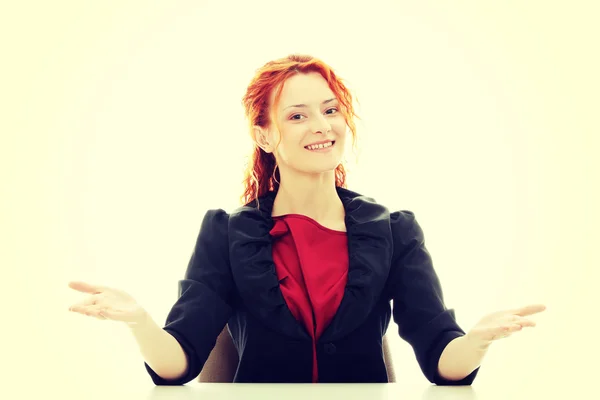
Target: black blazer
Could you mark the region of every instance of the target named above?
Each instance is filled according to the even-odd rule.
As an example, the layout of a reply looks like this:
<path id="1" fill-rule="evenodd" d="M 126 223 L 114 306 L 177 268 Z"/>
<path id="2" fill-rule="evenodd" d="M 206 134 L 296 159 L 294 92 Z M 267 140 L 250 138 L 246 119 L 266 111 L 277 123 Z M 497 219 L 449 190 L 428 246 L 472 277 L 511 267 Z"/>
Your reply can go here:
<path id="1" fill-rule="evenodd" d="M 186 375 L 176 380 L 163 380 L 145 362 L 145 367 L 156 385 L 182 385 L 196 378 L 212 350 L 219 334 L 227 323 L 240 358 L 234 382 L 312 382 L 312 339 L 302 324 L 294 318 L 281 293 L 272 257 L 270 230 L 273 225 L 271 214 L 275 193 L 271 192 L 259 199 L 239 208 L 230 214 L 221 209 L 209 210 L 204 217 L 193 253 L 183 280 L 179 281 L 179 298 L 168 315 L 164 329 L 177 339 L 188 357 L 189 367 Z M 399 328 L 399 335 L 412 346 L 421 370 L 430 382 L 440 385 L 468 385 L 472 383 L 479 369 L 460 381 L 448 381 L 438 375 L 437 366 L 442 351 L 451 340 L 465 334 L 456 322 L 453 310 L 445 308 L 440 283 L 425 245 L 423 232 L 411 211 L 390 212 L 372 199 L 338 186 L 337 192 L 345 207 L 349 257 L 348 281 L 339 309 L 317 343 L 319 382 L 388 382 L 382 348 L 382 338 L 386 331 L 392 315 Z"/>

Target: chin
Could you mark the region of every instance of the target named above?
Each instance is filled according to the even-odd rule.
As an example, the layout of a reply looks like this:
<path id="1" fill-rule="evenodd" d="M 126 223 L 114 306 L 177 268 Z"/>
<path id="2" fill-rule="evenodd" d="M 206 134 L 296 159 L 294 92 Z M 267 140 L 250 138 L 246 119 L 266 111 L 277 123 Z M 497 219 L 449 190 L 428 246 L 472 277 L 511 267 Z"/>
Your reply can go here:
<path id="1" fill-rule="evenodd" d="M 316 166 L 311 170 L 305 172 L 316 174 L 322 173 L 333 172 L 335 171 L 340 162 L 326 166 Z"/>

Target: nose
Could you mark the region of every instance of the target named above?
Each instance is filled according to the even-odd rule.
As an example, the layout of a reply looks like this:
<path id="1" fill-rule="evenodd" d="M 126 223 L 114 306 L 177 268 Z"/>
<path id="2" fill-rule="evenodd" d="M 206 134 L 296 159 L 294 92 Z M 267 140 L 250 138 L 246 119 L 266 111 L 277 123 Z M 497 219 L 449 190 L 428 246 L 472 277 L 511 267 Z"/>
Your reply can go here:
<path id="1" fill-rule="evenodd" d="M 317 133 L 326 134 L 330 131 L 331 131 L 331 126 L 324 117 L 320 117 L 313 128 L 313 132 Z"/>

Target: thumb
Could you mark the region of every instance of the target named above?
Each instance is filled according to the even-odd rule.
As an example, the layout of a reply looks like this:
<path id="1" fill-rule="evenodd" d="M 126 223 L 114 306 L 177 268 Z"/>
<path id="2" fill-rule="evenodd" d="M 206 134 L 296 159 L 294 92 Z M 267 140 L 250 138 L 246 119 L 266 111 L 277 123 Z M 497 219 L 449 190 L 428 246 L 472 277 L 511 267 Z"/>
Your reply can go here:
<path id="1" fill-rule="evenodd" d="M 94 285 L 79 281 L 73 281 L 69 282 L 68 286 L 73 289 L 81 292 L 93 294 L 101 293 L 105 288 L 102 286 L 98 285 Z"/>

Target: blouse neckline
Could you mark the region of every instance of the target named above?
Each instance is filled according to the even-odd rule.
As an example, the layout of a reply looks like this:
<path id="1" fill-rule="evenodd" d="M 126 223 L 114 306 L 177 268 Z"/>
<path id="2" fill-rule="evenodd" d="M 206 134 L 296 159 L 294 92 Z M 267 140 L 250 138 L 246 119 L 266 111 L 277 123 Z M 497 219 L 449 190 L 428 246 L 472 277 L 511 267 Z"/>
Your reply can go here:
<path id="1" fill-rule="evenodd" d="M 394 250 L 389 210 L 371 198 L 338 186 L 337 191 L 344 205 L 348 256 L 348 278 L 338 310 L 318 341 L 320 343 L 336 340 L 351 332 L 366 320 L 375 305 L 379 301 L 389 274 Z M 306 330 L 295 318 L 284 300 L 276 273 L 272 252 L 272 237 L 271 232 L 277 219 L 271 215 L 276 192 L 270 192 L 260 197 L 260 202 L 255 200 L 231 213 L 228 224 L 230 268 L 240 297 L 246 310 L 251 313 L 271 329 L 292 338 L 301 339 L 311 339 Z"/>
<path id="2" fill-rule="evenodd" d="M 287 217 L 297 218 L 305 220 L 311 223 L 317 227 L 325 231 L 334 234 L 347 236 L 347 231 L 335 230 L 324 226 L 317 221 L 312 218 L 302 214 L 292 213 L 288 213 L 280 215 L 276 216 L 273 216 L 272 219 L 275 220 L 283 219 Z"/>

